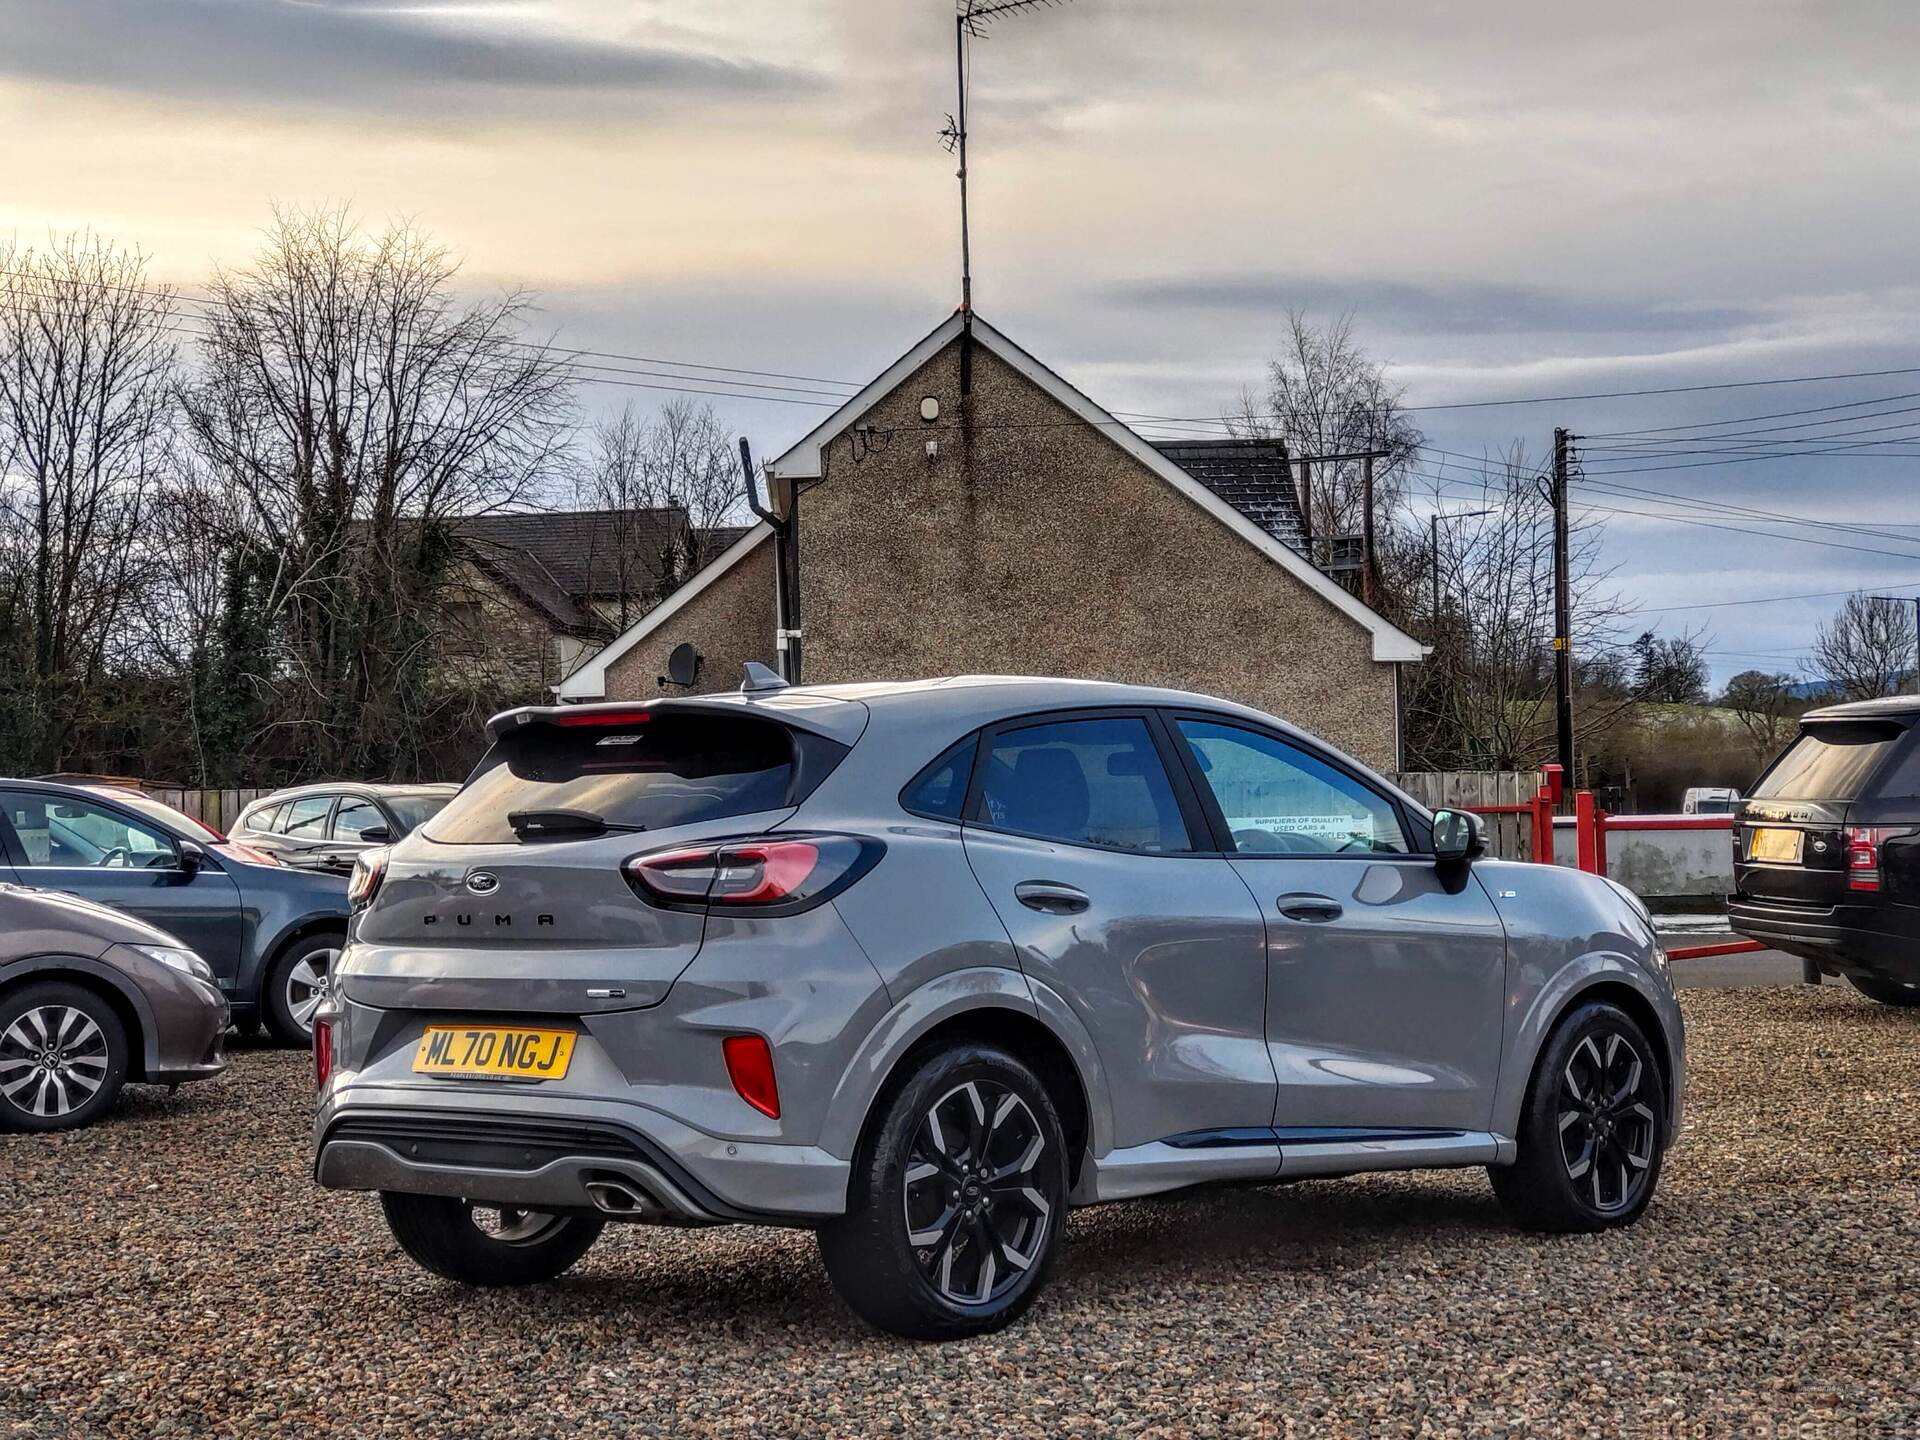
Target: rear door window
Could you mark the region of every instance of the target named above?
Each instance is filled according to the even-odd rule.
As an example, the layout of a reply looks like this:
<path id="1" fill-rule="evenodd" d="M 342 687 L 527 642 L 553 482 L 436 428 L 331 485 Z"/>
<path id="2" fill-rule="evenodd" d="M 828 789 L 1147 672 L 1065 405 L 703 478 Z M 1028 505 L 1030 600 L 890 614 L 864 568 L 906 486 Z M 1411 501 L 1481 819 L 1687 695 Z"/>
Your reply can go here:
<path id="1" fill-rule="evenodd" d="M 1105 716 L 1032 725 L 997 733 L 988 754 L 977 820 L 994 828 L 1060 841 L 1147 852 L 1186 852 L 1192 848 L 1180 807 L 1146 721 L 1138 716 Z"/>
<path id="2" fill-rule="evenodd" d="M 363 830 L 386 826 L 385 817 L 372 801 L 359 796 L 343 796 L 332 825 L 332 838 L 337 841 L 359 841 Z"/>
<path id="3" fill-rule="evenodd" d="M 1896 747 L 1903 732 L 1900 727 L 1883 723 L 1866 722 L 1810 725 L 1755 785 L 1749 799 L 1774 800 L 1849 801 L 1861 797 L 1870 778 Z"/>
<path id="4" fill-rule="evenodd" d="M 610 826 L 631 826 L 653 831 L 785 807 L 795 774 L 795 739 L 789 728 L 770 720 L 724 715 L 671 713 L 622 718 L 616 723 L 532 723 L 498 740 L 464 788 L 423 829 L 429 840 L 453 844 L 504 843 L 519 839 L 507 817 L 517 812 L 568 811 L 594 816 Z M 845 753 L 828 741 L 816 743 Z"/>
<path id="5" fill-rule="evenodd" d="M 284 823 L 283 832 L 289 839 L 319 841 L 325 838 L 329 813 L 333 803 L 332 795 L 317 795 L 298 799 L 290 803 Z"/>

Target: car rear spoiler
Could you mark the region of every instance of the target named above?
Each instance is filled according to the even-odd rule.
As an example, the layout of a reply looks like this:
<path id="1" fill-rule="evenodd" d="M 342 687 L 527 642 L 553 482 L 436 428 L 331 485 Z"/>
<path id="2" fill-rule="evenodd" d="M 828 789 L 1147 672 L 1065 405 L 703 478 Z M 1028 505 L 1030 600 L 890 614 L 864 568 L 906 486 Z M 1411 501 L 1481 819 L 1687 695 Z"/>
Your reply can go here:
<path id="1" fill-rule="evenodd" d="M 493 716 L 486 724 L 487 739 L 497 741 L 530 725 L 573 726 L 643 723 L 656 716 L 704 714 L 734 716 L 755 715 L 824 737 L 850 748 L 857 742 L 869 719 L 868 707 L 860 701 L 790 689 L 751 693 L 731 692 L 695 697 L 674 697 L 640 701 L 519 707 Z"/>

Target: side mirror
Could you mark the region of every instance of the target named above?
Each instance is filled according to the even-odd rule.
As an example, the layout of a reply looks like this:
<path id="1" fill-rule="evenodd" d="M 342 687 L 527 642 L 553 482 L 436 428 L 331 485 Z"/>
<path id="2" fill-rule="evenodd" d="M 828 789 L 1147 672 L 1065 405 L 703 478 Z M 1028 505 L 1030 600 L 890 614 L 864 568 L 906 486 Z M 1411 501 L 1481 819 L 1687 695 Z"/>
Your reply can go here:
<path id="1" fill-rule="evenodd" d="M 1484 824 L 1478 816 L 1466 811 L 1443 809 L 1434 812 L 1432 820 L 1434 852 L 1439 862 L 1461 862 L 1470 860 L 1485 853 Z"/>
<path id="2" fill-rule="evenodd" d="M 375 825 L 357 831 L 357 838 L 362 841 L 374 843 L 389 843 L 393 838 L 388 827 L 384 825 Z"/>
<path id="3" fill-rule="evenodd" d="M 189 875 L 196 873 L 202 868 L 206 858 L 206 852 L 200 844 L 192 840 L 181 840 L 177 842 L 178 860 L 178 869 Z"/>

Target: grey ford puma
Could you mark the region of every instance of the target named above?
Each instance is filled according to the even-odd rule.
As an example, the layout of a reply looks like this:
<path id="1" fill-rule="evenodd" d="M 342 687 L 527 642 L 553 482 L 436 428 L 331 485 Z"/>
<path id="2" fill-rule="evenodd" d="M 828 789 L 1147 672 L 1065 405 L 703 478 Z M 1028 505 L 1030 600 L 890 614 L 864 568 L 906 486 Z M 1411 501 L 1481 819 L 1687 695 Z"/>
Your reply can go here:
<path id="1" fill-rule="evenodd" d="M 1474 817 L 1425 809 L 1376 774 L 1271 716 L 1194 694 L 1104 683 L 987 677 L 797 688 L 751 666 L 746 689 L 698 698 L 513 710 L 490 721 L 491 751 L 445 811 L 355 871 L 350 938 L 316 1028 L 315 1178 L 325 1187 L 380 1191 L 393 1235 L 427 1269 L 473 1285 L 543 1282 L 574 1264 L 610 1220 L 689 1225 L 742 1222 L 815 1228 L 829 1277 L 857 1313 L 893 1332 L 932 1339 L 987 1331 L 1016 1317 L 1041 1287 L 1070 1207 L 1219 1182 L 1260 1183 L 1377 1170 L 1486 1165 L 1498 1198 L 1522 1226 L 1580 1232 L 1632 1223 L 1649 1204 L 1682 1111 L 1684 1027 L 1645 907 L 1613 882 L 1564 869 L 1487 859 Z"/>

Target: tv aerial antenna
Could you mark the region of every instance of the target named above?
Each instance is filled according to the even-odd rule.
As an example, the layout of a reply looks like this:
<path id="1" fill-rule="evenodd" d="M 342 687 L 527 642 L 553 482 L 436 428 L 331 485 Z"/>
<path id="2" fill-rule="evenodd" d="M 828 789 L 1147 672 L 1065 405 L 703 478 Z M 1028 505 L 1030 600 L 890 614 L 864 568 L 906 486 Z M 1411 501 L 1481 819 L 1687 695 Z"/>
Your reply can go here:
<path id="1" fill-rule="evenodd" d="M 940 136 L 947 151 L 957 156 L 960 203 L 962 345 L 961 350 L 961 394 L 970 393 L 972 305 L 968 195 L 968 106 L 971 41 L 986 37 L 993 22 L 1020 13 L 1064 5 L 1069 0 L 957 0 L 955 17 L 956 111 L 950 114 Z"/>

